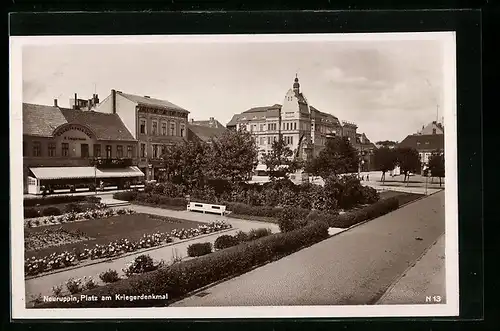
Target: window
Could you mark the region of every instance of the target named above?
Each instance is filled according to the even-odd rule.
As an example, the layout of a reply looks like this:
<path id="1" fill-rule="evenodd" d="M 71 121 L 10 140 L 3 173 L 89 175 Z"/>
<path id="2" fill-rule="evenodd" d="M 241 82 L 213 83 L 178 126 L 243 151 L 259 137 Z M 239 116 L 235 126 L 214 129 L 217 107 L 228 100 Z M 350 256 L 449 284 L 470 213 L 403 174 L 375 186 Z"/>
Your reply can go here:
<path id="1" fill-rule="evenodd" d="M 297 124 L 298 123 L 294 122 L 294 130 L 297 130 Z"/>
<path id="2" fill-rule="evenodd" d="M 171 136 L 175 136 L 175 132 L 176 126 L 175 128 L 175 123 L 170 123 L 170 134 Z"/>
<path id="3" fill-rule="evenodd" d="M 264 145 L 265 143 L 265 137 L 260 137 L 260 145 Z"/>
<path id="4" fill-rule="evenodd" d="M 267 138 L 267 144 L 270 145 L 271 145 L 271 138 L 269 135 Z"/>
<path id="5" fill-rule="evenodd" d="M 99 144 L 94 144 L 93 149 L 93 156 L 96 157 L 101 157 L 101 145 Z"/>
<path id="6" fill-rule="evenodd" d="M 69 143 L 62 143 L 62 156 L 68 156 L 69 154 Z"/>
<path id="7" fill-rule="evenodd" d="M 250 125 L 250 132 L 253 132 L 254 125 Z"/>
<path id="8" fill-rule="evenodd" d="M 164 121 L 162 124 L 162 135 L 166 136 L 167 134 L 167 125 Z"/>
<path id="9" fill-rule="evenodd" d="M 56 156 L 56 147 L 55 143 L 51 142 L 50 142 L 48 146 L 48 154 L 51 158 L 52 157 Z"/>
<path id="10" fill-rule="evenodd" d="M 117 145 L 117 150 L 116 157 L 119 158 L 123 158 L 123 146 L 121 145 Z"/>
<path id="11" fill-rule="evenodd" d="M 144 158 L 146 157 L 146 146 L 143 142 L 141 145 L 141 157 Z"/>
<path id="12" fill-rule="evenodd" d="M 158 158 L 158 145 L 152 145 L 153 151 L 153 158 L 156 158 L 154 159 Z"/>
<path id="13" fill-rule="evenodd" d="M 146 120 L 142 119 L 140 121 L 140 133 L 142 134 L 146 134 Z"/>
<path id="14" fill-rule="evenodd" d="M 112 158 L 112 146 L 110 145 L 106 145 L 106 158 Z"/>
<path id="15" fill-rule="evenodd" d="M 167 146 L 163 145 L 161 147 L 161 156 L 163 156 L 166 152 L 166 147 Z"/>
<path id="16" fill-rule="evenodd" d="M 41 156 L 41 143 L 39 142 L 33 142 L 33 156 Z"/>
<path id="17" fill-rule="evenodd" d="M 180 136 L 183 137 L 184 137 L 184 133 L 185 129 L 184 125 L 181 125 L 180 128 Z"/>
<path id="18" fill-rule="evenodd" d="M 152 135 L 157 135 L 158 123 L 157 121 L 153 121 L 152 124 Z"/>
<path id="19" fill-rule="evenodd" d="M 264 128 L 264 124 L 260 124 L 260 131 L 264 131 L 265 129 Z"/>
<path id="20" fill-rule="evenodd" d="M 127 158 L 133 158 L 133 147 L 132 145 L 128 145 L 127 148 Z"/>
<path id="21" fill-rule="evenodd" d="M 87 144 L 81 144 L 81 157 L 89 157 L 89 145 Z"/>
<path id="22" fill-rule="evenodd" d="M 432 134 L 436 134 L 436 130 L 434 127 L 432 130 Z"/>

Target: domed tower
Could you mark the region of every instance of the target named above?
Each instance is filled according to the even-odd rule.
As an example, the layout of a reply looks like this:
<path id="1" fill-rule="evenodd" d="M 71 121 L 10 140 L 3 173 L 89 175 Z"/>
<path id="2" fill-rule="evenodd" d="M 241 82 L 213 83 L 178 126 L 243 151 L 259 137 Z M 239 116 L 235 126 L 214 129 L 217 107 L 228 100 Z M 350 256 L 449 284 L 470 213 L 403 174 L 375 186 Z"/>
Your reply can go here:
<path id="1" fill-rule="evenodd" d="M 293 86 L 293 90 L 296 96 L 297 95 L 298 95 L 300 91 L 300 86 L 299 81 L 297 75 L 296 73 L 296 75 Z"/>

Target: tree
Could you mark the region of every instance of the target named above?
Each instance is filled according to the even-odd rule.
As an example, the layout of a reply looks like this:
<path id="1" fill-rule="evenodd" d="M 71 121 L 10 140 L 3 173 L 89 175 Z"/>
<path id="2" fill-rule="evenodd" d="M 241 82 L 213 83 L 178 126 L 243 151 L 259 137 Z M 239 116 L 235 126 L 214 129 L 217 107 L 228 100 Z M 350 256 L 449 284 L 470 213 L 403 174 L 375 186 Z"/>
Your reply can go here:
<path id="1" fill-rule="evenodd" d="M 290 173 L 294 172 L 301 168 L 301 162 L 295 159 L 293 151 L 286 144 L 282 138 L 278 140 L 273 142 L 271 152 L 263 156 L 263 161 L 266 166 L 268 170 L 270 179 L 273 180 L 284 178 L 282 179 L 288 179 Z"/>
<path id="2" fill-rule="evenodd" d="M 396 163 L 400 168 L 401 171 L 404 175 L 404 181 L 409 180 L 409 173 L 416 173 L 420 171 L 421 164 L 419 155 L 417 150 L 412 148 L 404 147 L 400 147 L 394 150 L 396 157 Z"/>
<path id="3" fill-rule="evenodd" d="M 442 185 L 442 179 L 445 175 L 445 162 L 444 153 L 440 151 L 435 151 L 431 156 L 428 163 L 428 168 L 430 172 L 432 177 L 439 177 L 440 188 Z"/>
<path id="4" fill-rule="evenodd" d="M 398 143 L 396 141 L 384 140 L 385 141 L 380 141 L 376 142 L 376 145 L 378 145 L 382 147 L 392 148 L 396 147 Z"/>
<path id="5" fill-rule="evenodd" d="M 254 138 L 251 133 L 240 129 L 236 131 L 230 130 L 225 131 L 223 135 L 218 138 L 212 138 L 209 150 L 207 154 L 206 171 L 210 178 L 224 179 L 229 180 L 233 183 L 238 183 L 247 180 L 258 163 L 258 149 Z"/>
<path id="6" fill-rule="evenodd" d="M 374 150 L 374 162 L 377 170 L 382 171 L 381 181 L 384 182 L 385 180 L 385 176 L 386 172 L 391 170 L 395 168 L 396 162 L 396 156 L 395 151 L 387 147 L 382 147 Z"/>
<path id="7" fill-rule="evenodd" d="M 357 172 L 359 164 L 359 156 L 357 151 L 349 142 L 346 137 L 335 137 L 327 140 L 325 148 L 321 150 L 318 156 L 308 161 L 306 168 L 313 174 L 321 176 L 324 180 L 333 174 L 335 176 L 340 174 Z"/>
<path id="8" fill-rule="evenodd" d="M 189 142 L 184 141 L 180 143 L 167 147 L 165 152 L 162 156 L 164 163 L 168 179 L 170 179 L 173 183 L 185 185 L 188 189 L 198 186 L 199 187 L 204 185 L 206 177 L 206 159 L 208 148 L 207 144 L 199 141 Z"/>

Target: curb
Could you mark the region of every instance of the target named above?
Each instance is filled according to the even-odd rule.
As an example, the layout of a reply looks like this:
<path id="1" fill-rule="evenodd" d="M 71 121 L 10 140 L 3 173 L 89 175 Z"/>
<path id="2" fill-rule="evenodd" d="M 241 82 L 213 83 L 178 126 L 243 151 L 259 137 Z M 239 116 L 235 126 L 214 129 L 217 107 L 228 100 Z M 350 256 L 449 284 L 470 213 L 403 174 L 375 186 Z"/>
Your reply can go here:
<path id="1" fill-rule="evenodd" d="M 376 304 L 386 298 L 389 293 L 399 282 L 403 277 L 405 277 L 409 270 L 413 268 L 437 243 L 440 239 L 446 233 L 442 233 L 430 246 L 426 248 L 422 254 L 411 264 L 406 268 L 402 274 L 398 276 L 384 292 L 373 304 Z"/>
<path id="2" fill-rule="evenodd" d="M 176 242 L 167 243 L 162 245 L 147 248 L 133 252 L 129 252 L 112 258 L 104 258 L 95 260 L 91 260 L 91 262 L 84 264 L 80 264 L 73 266 L 61 269 L 50 271 L 45 273 L 32 276 L 25 277 L 24 280 L 26 281 L 63 272 L 77 269 L 101 263 L 106 263 L 110 262 L 129 256 L 150 251 L 175 245 L 206 237 L 214 234 L 218 234 L 227 232 L 235 230 L 239 230 L 236 228 L 230 228 L 224 230 L 203 235 L 186 239 L 180 240 Z"/>

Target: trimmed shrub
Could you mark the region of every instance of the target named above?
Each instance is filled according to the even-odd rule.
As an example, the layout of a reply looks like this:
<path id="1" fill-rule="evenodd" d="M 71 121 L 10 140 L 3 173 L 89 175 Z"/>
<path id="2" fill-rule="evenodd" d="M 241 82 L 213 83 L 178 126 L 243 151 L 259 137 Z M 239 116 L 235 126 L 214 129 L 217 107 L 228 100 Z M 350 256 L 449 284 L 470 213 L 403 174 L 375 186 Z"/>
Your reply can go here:
<path id="1" fill-rule="evenodd" d="M 330 224 L 333 218 L 337 217 L 339 213 L 331 213 L 322 211 L 314 210 L 307 215 L 306 219 L 307 223 L 319 221 L 324 222 Z"/>
<path id="2" fill-rule="evenodd" d="M 234 246 L 239 244 L 240 242 L 236 237 L 229 235 L 222 235 L 215 240 L 214 244 L 214 248 L 219 250 Z"/>
<path id="3" fill-rule="evenodd" d="M 75 212 L 77 213 L 85 211 L 82 205 L 75 203 L 70 203 L 66 205 L 66 211 L 69 212 Z"/>
<path id="4" fill-rule="evenodd" d="M 29 218 L 33 218 L 41 216 L 39 211 L 34 208 L 24 208 L 24 217 L 25 219 Z"/>
<path id="5" fill-rule="evenodd" d="M 106 271 L 99 274 L 99 278 L 105 283 L 113 283 L 119 280 L 120 280 L 120 278 L 116 270 L 114 270 L 110 269 Z"/>
<path id="6" fill-rule="evenodd" d="M 43 209 L 41 214 L 43 215 L 41 216 L 57 216 L 62 214 L 61 210 L 58 208 L 54 206 L 50 206 Z"/>
<path id="7" fill-rule="evenodd" d="M 123 271 L 127 277 L 129 277 L 135 274 L 139 274 L 155 270 L 157 268 L 156 267 L 152 258 L 147 254 L 142 254 L 138 256 L 127 266 L 128 267 L 123 269 Z"/>
<path id="8" fill-rule="evenodd" d="M 101 198 L 92 196 L 73 196 L 64 195 L 60 196 L 50 196 L 46 197 L 26 198 L 24 200 L 24 207 L 33 207 L 39 205 L 41 206 L 46 205 L 64 204 L 65 203 L 80 202 L 84 201 L 98 203 Z"/>
<path id="9" fill-rule="evenodd" d="M 303 209 L 290 207 L 283 210 L 280 214 L 278 218 L 278 222 L 279 226 L 281 232 L 289 232 L 303 227 L 307 224 L 306 218 L 309 211 Z"/>
<path id="10" fill-rule="evenodd" d="M 204 243 L 197 243 L 189 245 L 187 250 L 188 252 L 188 256 L 192 257 L 196 257 L 206 255 L 212 253 L 212 245 L 209 241 Z"/>
<path id="11" fill-rule="evenodd" d="M 125 201 L 132 201 L 136 199 L 138 192 L 134 191 L 126 191 L 124 192 L 118 192 L 113 194 L 113 199 Z"/>
<path id="12" fill-rule="evenodd" d="M 263 238 L 218 251 L 208 255 L 178 263 L 166 268 L 161 268 L 155 271 L 136 277 L 123 280 L 82 293 L 86 295 L 94 295 L 100 297 L 104 295 L 115 296 L 115 294 L 134 296 L 134 295 L 168 293 L 170 299 L 178 298 L 190 292 L 225 278 L 243 273 L 256 266 L 290 254 L 304 247 L 318 242 L 328 237 L 328 224 L 321 222 L 315 223 L 291 232 L 274 234 Z M 127 301 L 115 300 L 113 301 L 82 301 L 78 303 L 74 302 L 47 302 L 35 305 L 39 308 L 50 308 L 61 307 L 68 308 L 77 307 L 81 308 L 116 307 L 141 307 L 164 306 L 166 302 L 155 300 L 143 300 Z"/>
<path id="13" fill-rule="evenodd" d="M 246 241 L 250 241 L 254 240 L 271 235 L 272 233 L 272 231 L 268 228 L 260 228 L 258 229 L 252 229 L 246 236 L 245 242 Z"/>
<path id="14" fill-rule="evenodd" d="M 396 197 L 391 197 L 393 198 L 384 199 L 358 210 L 354 210 L 340 215 L 335 216 L 329 219 L 329 223 L 330 227 L 342 228 L 346 228 L 354 225 L 358 223 L 378 217 L 386 214 L 399 208 L 399 203 Z"/>
<path id="15" fill-rule="evenodd" d="M 284 209 L 279 207 L 259 206 L 251 206 L 247 204 L 239 203 L 229 203 L 226 208 L 231 211 L 235 214 L 242 215 L 256 216 L 265 217 L 278 217 Z"/>
<path id="16" fill-rule="evenodd" d="M 239 242 L 243 242 L 248 240 L 248 234 L 240 230 L 240 231 L 237 232 L 235 236 L 236 238 Z"/>

